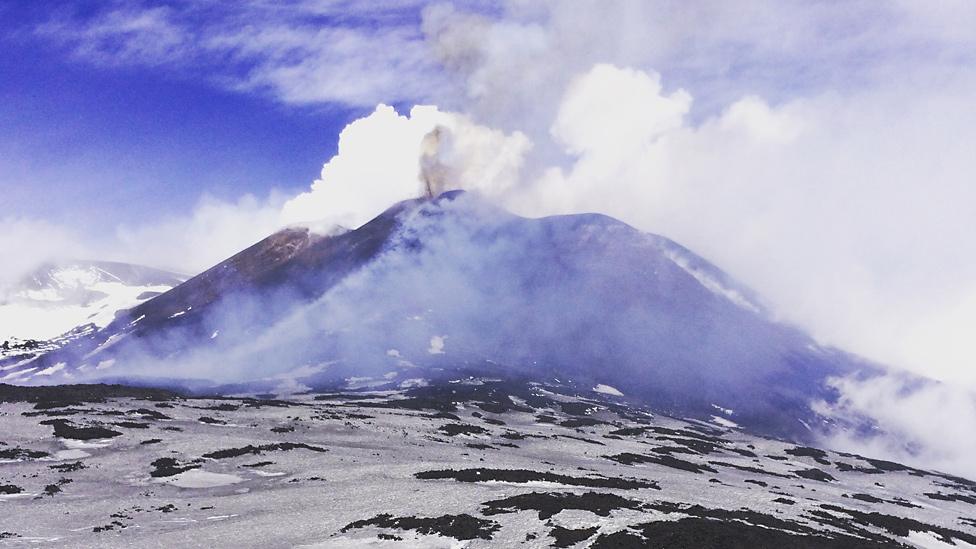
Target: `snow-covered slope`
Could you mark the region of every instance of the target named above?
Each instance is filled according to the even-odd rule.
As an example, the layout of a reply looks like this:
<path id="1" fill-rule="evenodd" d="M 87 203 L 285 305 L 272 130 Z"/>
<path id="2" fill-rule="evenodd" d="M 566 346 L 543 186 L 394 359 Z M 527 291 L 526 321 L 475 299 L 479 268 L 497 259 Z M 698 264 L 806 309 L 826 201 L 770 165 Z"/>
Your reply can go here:
<path id="1" fill-rule="evenodd" d="M 755 436 L 721 424 L 656 415 L 617 396 L 561 380 L 495 380 L 461 377 L 405 389 L 329 392 L 270 397 L 181 398 L 161 391 L 110 386 L 0 387 L 0 407 L 5 429 L 0 438 L 0 547 L 81 547 L 527 548 L 811 549 L 970 548 L 976 546 L 976 483 L 966 479 L 853 454 L 832 452 Z"/>
<path id="2" fill-rule="evenodd" d="M 127 309 L 163 293 L 184 281 L 186 277 L 157 269 L 123 263 L 96 261 L 72 261 L 43 265 L 11 287 L 0 289 L 0 357 L 20 353 L 47 350 L 75 337 L 108 326 L 119 310 Z"/>

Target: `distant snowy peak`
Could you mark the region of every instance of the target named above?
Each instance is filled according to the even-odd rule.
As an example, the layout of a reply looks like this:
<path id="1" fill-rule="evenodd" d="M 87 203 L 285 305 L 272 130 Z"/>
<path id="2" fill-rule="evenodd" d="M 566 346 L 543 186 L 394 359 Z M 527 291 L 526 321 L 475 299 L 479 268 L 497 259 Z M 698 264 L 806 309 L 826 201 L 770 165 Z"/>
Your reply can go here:
<path id="1" fill-rule="evenodd" d="M 61 301 L 73 296 L 78 292 L 91 291 L 101 284 L 118 284 L 126 286 L 163 286 L 171 288 L 183 282 L 187 277 L 170 272 L 143 266 L 124 263 L 99 261 L 71 261 L 59 263 L 46 263 L 22 279 L 18 287 L 13 289 L 17 295 L 31 299 Z"/>
<path id="2" fill-rule="evenodd" d="M 187 277 L 154 268 L 122 263 L 98 261 L 68 261 L 43 265 L 23 278 L 18 284 L 0 290 L 0 346 L 5 341 L 9 342 L 7 347 L 35 340 L 44 347 L 52 340 L 62 339 L 66 334 L 79 332 L 84 326 L 104 327 L 113 320 L 117 311 L 130 308 L 167 291 L 184 281 Z"/>

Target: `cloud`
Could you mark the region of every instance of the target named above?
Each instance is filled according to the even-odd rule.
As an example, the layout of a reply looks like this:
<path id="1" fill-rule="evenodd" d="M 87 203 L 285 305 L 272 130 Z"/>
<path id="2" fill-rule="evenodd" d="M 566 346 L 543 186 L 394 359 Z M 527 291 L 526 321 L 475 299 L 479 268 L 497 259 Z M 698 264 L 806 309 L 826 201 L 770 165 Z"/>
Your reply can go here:
<path id="1" fill-rule="evenodd" d="M 273 191 L 265 198 L 246 195 L 231 201 L 203 195 L 191 211 L 181 215 L 118 226 L 112 235 L 94 235 L 52 222 L 14 218 L 1 220 L 2 244 L 13 253 L 0 271 L 0 281 L 13 282 L 44 260 L 93 257 L 144 264 L 194 275 L 289 225 L 302 225 L 326 234 L 338 227 L 357 228 L 398 201 L 422 196 L 426 177 L 441 191 L 456 188 L 477 188 L 495 198 L 511 191 L 531 142 L 520 132 L 508 134 L 476 124 L 464 115 L 440 111 L 434 106 L 416 106 L 403 116 L 392 107 L 381 104 L 370 114 L 349 124 L 340 134 L 337 155 L 325 163 L 320 176 L 305 192 L 289 197 Z M 440 137 L 434 142 L 428 138 L 434 131 Z"/>
<path id="2" fill-rule="evenodd" d="M 283 199 L 273 194 L 264 200 L 247 194 L 233 203 L 204 196 L 189 215 L 150 222 L 136 226 L 118 226 L 114 238 L 103 243 L 103 253 L 125 261 L 165 268 L 188 274 L 196 274 L 264 238 L 281 228 L 281 204 Z"/>
<path id="3" fill-rule="evenodd" d="M 835 405 L 818 404 L 818 411 L 841 420 L 867 417 L 872 418 L 878 429 L 867 435 L 841 431 L 832 433 L 823 441 L 830 447 L 863 455 L 884 456 L 898 462 L 967 475 L 971 478 L 976 476 L 976 462 L 971 458 L 976 450 L 976 442 L 971 435 L 972 427 L 976 422 L 976 393 L 949 385 L 934 383 L 922 383 L 897 376 L 888 376 L 864 380 L 846 378 L 834 380 L 835 387 L 840 391 L 841 397 Z"/>
<path id="4" fill-rule="evenodd" d="M 526 193 L 508 204 L 525 215 L 595 211 L 612 215 L 638 227 L 672 237 L 709 258 L 764 294 L 784 320 L 802 325 L 821 339 L 886 363 L 942 379 L 976 383 L 976 350 L 957 326 L 972 325 L 976 242 L 970 237 L 976 217 L 976 190 L 966 182 L 976 163 L 949 135 L 973 135 L 976 119 L 963 107 L 971 82 L 938 93 L 917 89 L 914 94 L 874 90 L 851 96 L 825 94 L 771 106 L 759 97 L 745 97 L 697 125 L 686 114 L 691 97 L 679 91 L 669 94 L 650 84 L 659 77 L 600 65 L 578 77 L 568 89 L 552 126 L 552 135 L 570 160 L 523 182 Z M 627 106 L 621 114 L 593 107 L 601 102 Z M 924 91 L 927 101 L 915 101 Z"/>
<path id="5" fill-rule="evenodd" d="M 77 257 L 86 253 L 86 249 L 68 229 L 43 220 L 17 217 L 0 217 L 0 252 L 3 258 L 0 269 L 0 299 L 3 298 L 4 287 L 17 282 L 43 262 L 66 256 Z"/>
<path id="6" fill-rule="evenodd" d="M 101 66 L 146 66 L 166 70 L 189 79 L 203 79 L 228 90 L 263 92 L 285 103 L 300 104 L 331 102 L 361 107 L 383 102 L 418 100 L 441 79 L 411 14 L 418 11 L 419 2 L 375 2 L 365 6 L 353 2 L 305 1 L 279 6 L 258 0 L 251 0 L 215 7 L 192 2 L 178 8 L 146 2 L 126 3 L 106 3 L 89 10 L 62 10 L 34 30 L 36 35 L 68 49 L 74 59 Z"/>
<path id="7" fill-rule="evenodd" d="M 379 105 L 373 113 L 348 125 L 340 134 L 337 155 L 324 165 L 319 179 L 313 182 L 310 189 L 286 202 L 282 208 L 283 222 L 290 223 L 336 224 L 349 228 L 356 228 L 371 219 L 396 202 L 421 196 L 425 179 L 436 178 L 444 190 L 455 188 L 477 188 L 492 196 L 504 194 L 516 181 L 523 157 L 532 145 L 522 133 L 508 134 L 472 123 L 466 116 L 443 112 L 432 106 L 415 106 L 406 117 L 388 105 Z M 436 130 L 437 140 L 430 139 Z"/>

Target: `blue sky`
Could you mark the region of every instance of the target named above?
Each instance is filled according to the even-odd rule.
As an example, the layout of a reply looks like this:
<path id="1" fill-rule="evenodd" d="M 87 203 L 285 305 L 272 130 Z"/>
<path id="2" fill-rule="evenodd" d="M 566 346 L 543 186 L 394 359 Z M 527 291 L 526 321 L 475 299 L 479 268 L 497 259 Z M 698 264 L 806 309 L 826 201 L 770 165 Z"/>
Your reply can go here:
<path id="1" fill-rule="evenodd" d="M 6 31 L 0 35 L 0 184 L 4 211 L 111 230 L 116 223 L 130 223 L 190 210 L 203 193 L 230 200 L 248 192 L 265 196 L 273 187 L 290 194 L 306 187 L 317 175 L 324 160 L 335 154 L 338 131 L 365 109 L 338 104 L 289 105 L 260 94 L 229 91 L 178 70 L 139 66 L 102 66 L 71 57 L 69 48 L 31 33 L 31 27 L 51 15 L 37 9 L 37 2 L 8 5 L 1 13 Z"/>

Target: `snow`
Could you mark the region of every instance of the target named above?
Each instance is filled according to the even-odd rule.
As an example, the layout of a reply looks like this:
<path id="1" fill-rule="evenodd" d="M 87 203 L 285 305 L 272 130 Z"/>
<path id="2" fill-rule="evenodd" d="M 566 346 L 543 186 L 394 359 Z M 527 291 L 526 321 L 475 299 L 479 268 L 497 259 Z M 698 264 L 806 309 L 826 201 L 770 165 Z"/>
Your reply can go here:
<path id="1" fill-rule="evenodd" d="M 241 482 L 245 480 L 235 475 L 210 472 L 198 469 L 193 469 L 156 481 L 183 488 L 210 488 L 234 484 Z"/>
<path id="2" fill-rule="evenodd" d="M 722 407 L 715 404 L 711 404 L 712 407 L 717 410 L 728 416 L 729 416 L 733 415 L 734 411 L 733 409 L 727 408 Z"/>
<path id="3" fill-rule="evenodd" d="M 82 358 L 86 360 L 99 353 L 109 348 L 128 335 L 127 333 L 116 333 L 108 338 L 107 340 L 94 350 L 86 354 L 86 355 Z"/>
<path id="4" fill-rule="evenodd" d="M 34 376 L 50 376 L 59 371 L 63 370 L 66 366 L 66 362 L 58 362 L 52 366 L 37 372 Z"/>
<path id="5" fill-rule="evenodd" d="M 0 382 L 10 381 L 22 376 L 27 375 L 37 369 L 36 367 L 31 367 L 25 369 L 8 374 L 1 378 L 0 377 Z"/>
<path id="6" fill-rule="evenodd" d="M 617 389 L 611 386 L 603 384 L 599 384 L 592 388 L 593 392 L 609 395 L 621 397 L 625 395 Z"/>
<path id="7" fill-rule="evenodd" d="M 739 292 L 734 289 L 729 288 L 708 274 L 692 266 L 687 258 L 672 250 L 665 250 L 665 255 L 674 263 L 698 281 L 703 286 L 710 291 L 716 294 L 724 297 L 736 305 L 742 308 L 755 313 L 761 313 L 760 308 L 754 304 Z"/>
<path id="8" fill-rule="evenodd" d="M 54 458 L 56 460 L 75 460 L 91 456 L 91 454 L 81 449 L 73 449 L 61 450 L 55 453 Z"/>
<path id="9" fill-rule="evenodd" d="M 440 536 L 432 535 L 418 535 L 407 532 L 398 531 L 397 535 L 403 540 L 384 540 L 373 537 L 365 538 L 338 537 L 327 541 L 310 545 L 302 545 L 297 547 L 304 549 L 349 549 L 372 548 L 383 549 L 387 548 L 406 549 L 460 549 L 466 546 L 468 542 L 463 542 Z"/>
<path id="10" fill-rule="evenodd" d="M 410 388 L 423 387 L 428 385 L 427 380 L 422 378 L 411 378 L 403 381 L 399 384 L 399 387 L 404 388 Z"/>
<path id="11" fill-rule="evenodd" d="M 736 423 L 723 417 L 717 416 L 711 416 L 711 421 L 719 425 L 730 428 L 739 428 L 740 426 Z"/>
<path id="12" fill-rule="evenodd" d="M 99 328 L 107 326 L 115 317 L 117 311 L 130 308 L 143 301 L 137 297 L 146 292 L 162 293 L 169 290 L 171 286 L 131 286 L 118 282 L 96 282 L 81 288 L 27 290 L 16 293 L 10 301 L 0 305 L 0 338 L 50 340 L 88 322 Z M 76 299 L 72 292 L 85 292 L 84 299 Z"/>
<path id="13" fill-rule="evenodd" d="M 448 336 L 433 336 L 430 341 L 430 345 L 427 352 L 433 355 L 444 354 L 444 350 L 445 342 Z"/>
<path id="14" fill-rule="evenodd" d="M 957 539 L 952 539 L 953 543 L 947 543 L 941 540 L 938 536 L 931 532 L 910 531 L 908 536 L 904 539 L 910 543 L 922 549 L 976 549 L 976 546 Z"/>

